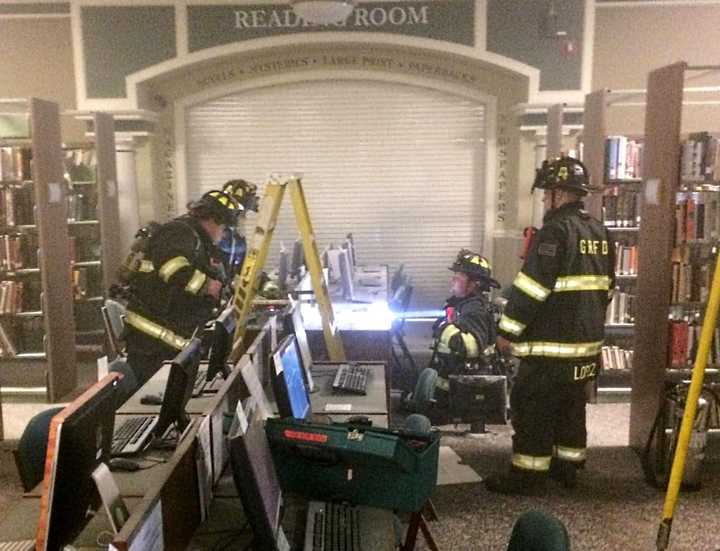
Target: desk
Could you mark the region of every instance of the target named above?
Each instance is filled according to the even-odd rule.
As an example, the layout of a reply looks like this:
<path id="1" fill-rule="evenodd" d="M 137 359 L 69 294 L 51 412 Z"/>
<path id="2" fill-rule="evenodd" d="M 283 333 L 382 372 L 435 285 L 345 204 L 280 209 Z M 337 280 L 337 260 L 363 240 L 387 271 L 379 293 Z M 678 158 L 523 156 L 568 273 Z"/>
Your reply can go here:
<path id="1" fill-rule="evenodd" d="M 387 387 L 385 377 L 385 363 L 368 364 L 370 371 L 369 371 L 366 396 L 346 393 L 335 393 L 332 386 L 338 368 L 337 364 L 313 364 L 313 379 L 318 390 L 311 394 L 311 404 L 313 413 L 320 414 L 327 414 L 333 417 L 338 414 L 351 416 L 356 415 L 372 414 L 389 416 L 389 411 L 387 397 Z"/>

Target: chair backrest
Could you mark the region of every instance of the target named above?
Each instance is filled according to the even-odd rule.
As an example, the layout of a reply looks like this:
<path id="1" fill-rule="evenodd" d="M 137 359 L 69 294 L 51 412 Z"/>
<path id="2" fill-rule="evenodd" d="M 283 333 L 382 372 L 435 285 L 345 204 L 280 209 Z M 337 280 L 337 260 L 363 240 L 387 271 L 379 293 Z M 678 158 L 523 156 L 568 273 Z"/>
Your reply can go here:
<path id="1" fill-rule="evenodd" d="M 108 368 L 108 372 L 117 372 L 123 375 L 118 385 L 117 400 L 117 406 L 118 408 L 138 390 L 140 385 L 134 371 L 128 363 L 127 358 L 123 356 L 119 356 L 109 363 Z"/>
<path id="2" fill-rule="evenodd" d="M 120 303 L 111 299 L 106 299 L 104 305 L 101 310 L 106 333 L 111 350 L 114 356 L 123 355 L 123 336 L 125 327 L 124 318 L 126 311 L 125 307 Z"/>
<path id="3" fill-rule="evenodd" d="M 538 511 L 527 511 L 518 518 L 513 528 L 507 551 L 570 551 L 570 542 L 567 530 L 563 523 L 555 516 Z"/>
<path id="4" fill-rule="evenodd" d="M 413 286 L 408 283 L 398 287 L 390 301 L 389 306 L 392 311 L 397 314 L 404 314 L 407 310 L 412 297 Z M 402 316 L 394 320 L 393 324 L 392 331 L 400 331 L 403 329 L 406 317 Z"/>
<path id="5" fill-rule="evenodd" d="M 14 457 L 23 488 L 27 493 L 43 480 L 46 453 L 51 419 L 64 408 L 62 407 L 54 407 L 43 411 L 32 417 L 26 426 L 18 442 L 18 446 L 14 451 Z"/>

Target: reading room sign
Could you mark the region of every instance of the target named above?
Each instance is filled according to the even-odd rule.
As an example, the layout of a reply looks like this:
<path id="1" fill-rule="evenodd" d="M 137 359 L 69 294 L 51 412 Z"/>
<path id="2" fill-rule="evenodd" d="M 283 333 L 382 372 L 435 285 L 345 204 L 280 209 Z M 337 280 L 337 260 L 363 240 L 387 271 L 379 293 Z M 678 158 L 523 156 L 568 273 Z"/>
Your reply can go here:
<path id="1" fill-rule="evenodd" d="M 253 5 L 188 5 L 189 48 L 191 52 L 235 42 L 280 35 L 314 32 L 367 32 L 399 34 L 434 39 L 471 46 L 475 45 L 475 0 L 426 0 L 422 1 L 382 2 L 358 3 L 346 21 L 337 24 L 321 25 L 310 24 L 302 20 L 287 3 L 274 5 L 265 4 Z"/>

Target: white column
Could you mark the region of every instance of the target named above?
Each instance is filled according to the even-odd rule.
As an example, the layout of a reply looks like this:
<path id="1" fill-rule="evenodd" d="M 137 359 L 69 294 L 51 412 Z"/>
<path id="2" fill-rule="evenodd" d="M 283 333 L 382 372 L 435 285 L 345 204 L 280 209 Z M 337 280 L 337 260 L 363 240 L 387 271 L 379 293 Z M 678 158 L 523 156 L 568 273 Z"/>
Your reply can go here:
<path id="1" fill-rule="evenodd" d="M 119 143 L 116 152 L 117 175 L 120 227 L 120 241 L 122 257 L 128 252 L 135 234 L 140 227 L 139 206 L 137 187 L 135 152 L 134 147 L 128 143 Z"/>

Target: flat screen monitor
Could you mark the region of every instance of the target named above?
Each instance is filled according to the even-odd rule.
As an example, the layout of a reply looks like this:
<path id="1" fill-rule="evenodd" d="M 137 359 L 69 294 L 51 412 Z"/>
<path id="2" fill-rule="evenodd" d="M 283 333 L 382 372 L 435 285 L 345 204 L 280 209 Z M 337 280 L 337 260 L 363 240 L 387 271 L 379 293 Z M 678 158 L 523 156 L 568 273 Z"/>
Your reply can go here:
<path id="1" fill-rule="evenodd" d="M 303 243 L 301 239 L 297 239 L 293 244 L 293 248 L 290 269 L 290 276 L 297 278 L 300 276 L 301 268 L 305 263 Z"/>
<path id="2" fill-rule="evenodd" d="M 301 365 L 294 335 L 288 335 L 279 346 L 273 356 L 272 385 L 279 413 L 281 418 L 292 417 L 298 419 L 309 419 L 311 411 L 309 395 L 305 384 L 302 365 Z"/>
<path id="3" fill-rule="evenodd" d="M 238 403 L 235 417 L 227 438 L 234 481 L 254 536 L 252 548 L 257 550 L 276 551 L 284 547 L 277 542 L 285 540 L 280 523 L 281 519 L 282 491 L 277 477 L 264 427 L 264 419 L 253 399 L 249 398 L 243 407 L 242 403 Z"/>
<path id="4" fill-rule="evenodd" d="M 247 350 L 247 354 L 250 356 L 252 363 L 255 367 L 258 378 L 264 387 L 269 383 L 270 364 L 269 357 L 271 347 L 269 344 L 269 329 L 266 325 L 255 338 Z"/>
<path id="5" fill-rule="evenodd" d="M 307 333 L 304 326 L 299 302 L 293 302 L 289 311 L 285 318 L 288 324 L 288 334 L 294 334 L 302 365 L 305 378 L 305 382 L 309 392 L 314 392 L 315 387 L 312 376 L 312 358 L 309 345 Z"/>
<path id="6" fill-rule="evenodd" d="M 172 361 L 169 376 L 166 385 L 158 420 L 154 430 L 154 435 L 159 438 L 163 436 L 167 429 L 174 424 L 178 434 L 182 433 L 188 425 L 189 420 L 185 412 L 186 405 L 192 394 L 194 384 L 202 354 L 202 340 L 195 336 Z"/>
<path id="7" fill-rule="evenodd" d="M 343 249 L 331 248 L 327 252 L 327 267 L 329 270 L 329 278 L 328 278 L 331 283 L 335 283 L 339 281 L 341 277 L 340 266 L 340 254 L 343 254 Z"/>
<path id="8" fill-rule="evenodd" d="M 109 461 L 113 434 L 116 393 L 120 374 L 111 372 L 52 418 L 50 425 L 40 506 L 40 516 L 36 538 L 36 549 L 43 551 L 61 549 L 73 541 L 89 521 L 88 510 L 97 510 L 100 505 L 100 498 L 91 474 L 100 463 Z"/>
<path id="9" fill-rule="evenodd" d="M 340 277 L 342 288 L 343 298 L 350 301 L 354 299 L 353 270 L 349 260 L 350 256 L 346 250 L 341 252 L 339 257 L 340 271 Z"/>
<path id="10" fill-rule="evenodd" d="M 208 324 L 206 330 L 208 353 L 207 381 L 211 381 L 220 373 L 225 379 L 229 372 L 227 361 L 229 353 L 232 347 L 232 343 L 235 329 L 235 312 L 234 307 L 231 303 L 215 320 L 211 320 Z"/>
<path id="11" fill-rule="evenodd" d="M 285 290 L 287 287 L 287 282 L 289 270 L 289 256 L 287 252 L 282 247 L 279 254 L 278 277 L 278 286 L 281 290 Z"/>

